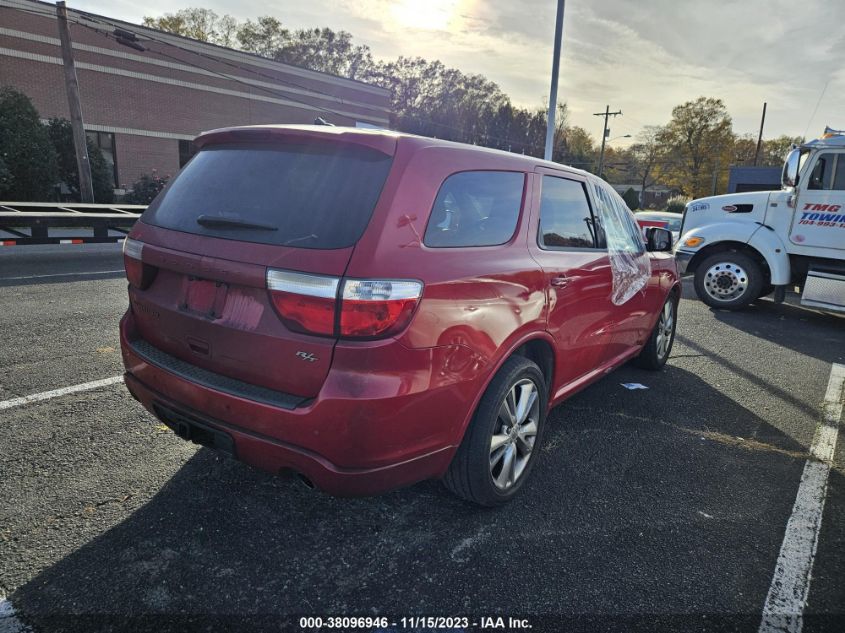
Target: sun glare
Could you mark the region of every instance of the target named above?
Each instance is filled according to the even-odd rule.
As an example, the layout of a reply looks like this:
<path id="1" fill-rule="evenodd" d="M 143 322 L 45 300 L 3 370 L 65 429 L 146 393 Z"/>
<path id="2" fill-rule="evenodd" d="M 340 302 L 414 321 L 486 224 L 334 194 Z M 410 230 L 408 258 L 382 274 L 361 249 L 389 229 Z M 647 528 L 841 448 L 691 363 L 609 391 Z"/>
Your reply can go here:
<path id="1" fill-rule="evenodd" d="M 394 20 L 402 26 L 416 29 L 435 30 L 449 30 L 458 17 L 458 10 L 461 0 L 398 0 L 391 5 L 391 13 Z"/>

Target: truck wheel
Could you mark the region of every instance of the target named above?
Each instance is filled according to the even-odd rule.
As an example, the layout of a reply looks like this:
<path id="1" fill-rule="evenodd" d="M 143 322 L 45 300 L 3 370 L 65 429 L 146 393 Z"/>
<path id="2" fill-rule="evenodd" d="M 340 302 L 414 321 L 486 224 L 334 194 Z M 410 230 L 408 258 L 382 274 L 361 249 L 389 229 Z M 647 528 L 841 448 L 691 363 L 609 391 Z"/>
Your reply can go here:
<path id="1" fill-rule="evenodd" d="M 444 478 L 444 483 L 451 492 L 465 499 L 484 506 L 501 505 L 515 496 L 528 478 L 539 453 L 547 406 L 547 391 L 543 374 L 535 363 L 521 356 L 514 356 L 507 360 L 491 382 L 481 399 L 463 439 Z"/>
<path id="2" fill-rule="evenodd" d="M 725 251 L 712 254 L 703 260 L 696 269 L 694 280 L 694 287 L 699 298 L 710 307 L 735 310 L 743 308 L 759 297 L 764 284 L 763 273 L 757 262 L 747 255 L 733 251 Z"/>

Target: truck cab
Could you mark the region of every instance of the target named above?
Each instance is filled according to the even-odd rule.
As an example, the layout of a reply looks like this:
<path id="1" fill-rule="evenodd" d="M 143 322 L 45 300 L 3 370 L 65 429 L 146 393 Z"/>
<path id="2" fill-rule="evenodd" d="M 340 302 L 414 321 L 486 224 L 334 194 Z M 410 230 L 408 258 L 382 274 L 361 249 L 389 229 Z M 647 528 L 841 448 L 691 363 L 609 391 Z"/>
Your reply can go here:
<path id="1" fill-rule="evenodd" d="M 680 272 L 695 275 L 695 290 L 700 299 L 712 307 L 731 309 L 743 308 L 758 298 L 774 292 L 776 301 L 782 301 L 786 290 L 796 286 L 801 290 L 801 304 L 832 311 L 845 311 L 845 132 L 828 129 L 822 137 L 792 149 L 786 158 L 782 175 L 782 187 L 780 191 L 735 193 L 692 200 L 685 208 L 680 238 L 675 251 Z"/>

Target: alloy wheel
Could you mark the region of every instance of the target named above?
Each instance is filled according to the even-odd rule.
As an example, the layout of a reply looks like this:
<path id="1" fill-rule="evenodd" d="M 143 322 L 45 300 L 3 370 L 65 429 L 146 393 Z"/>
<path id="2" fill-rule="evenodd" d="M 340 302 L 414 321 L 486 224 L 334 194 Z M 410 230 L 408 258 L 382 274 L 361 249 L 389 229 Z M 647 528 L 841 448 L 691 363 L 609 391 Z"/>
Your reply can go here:
<path id="1" fill-rule="evenodd" d="M 532 454 L 538 430 L 540 411 L 537 385 L 531 380 L 526 378 L 515 383 L 507 393 L 500 406 L 495 428 L 491 438 L 489 464 L 494 484 L 501 490 L 506 490 L 513 486 L 523 474 Z"/>
<path id="2" fill-rule="evenodd" d="M 656 342 L 656 350 L 659 359 L 664 359 L 668 353 L 674 331 L 674 323 L 675 319 L 674 312 L 674 302 L 670 300 L 665 304 L 658 320 Z"/>

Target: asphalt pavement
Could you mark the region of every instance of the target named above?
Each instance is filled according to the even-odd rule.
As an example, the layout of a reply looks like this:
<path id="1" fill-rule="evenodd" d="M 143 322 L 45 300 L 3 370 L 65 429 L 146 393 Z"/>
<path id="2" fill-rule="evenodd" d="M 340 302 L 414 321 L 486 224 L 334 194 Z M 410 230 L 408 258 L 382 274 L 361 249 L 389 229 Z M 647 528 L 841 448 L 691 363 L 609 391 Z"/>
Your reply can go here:
<path id="1" fill-rule="evenodd" d="M 118 246 L 0 248 L 0 565 L 0 630 L 64 631 L 300 629 L 298 616 L 387 615 L 390 629 L 402 631 L 401 616 L 469 616 L 471 630 L 482 616 L 525 617 L 535 630 L 758 630 L 802 477 L 820 421 L 833 364 L 845 364 L 845 319 L 763 299 L 740 314 L 711 310 L 695 299 L 689 285 L 680 306 L 678 335 L 670 363 L 658 373 L 625 366 L 553 410 L 533 479 L 516 501 L 497 510 L 480 509 L 452 497 L 439 482 L 428 482 L 373 498 L 339 499 L 310 491 L 293 480 L 271 476 L 182 441 L 141 408 L 119 383 L 1 409 L 4 401 L 122 374 L 116 324 L 128 304 Z M 839 441 L 832 464 L 803 623 L 803 631 L 845 631 L 845 441 Z M 630 391 L 620 383 L 642 383 L 649 389 Z"/>

